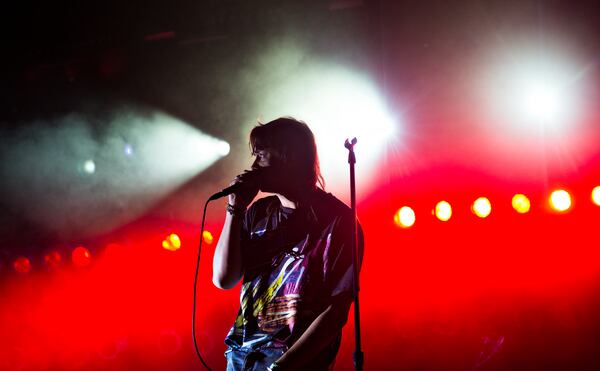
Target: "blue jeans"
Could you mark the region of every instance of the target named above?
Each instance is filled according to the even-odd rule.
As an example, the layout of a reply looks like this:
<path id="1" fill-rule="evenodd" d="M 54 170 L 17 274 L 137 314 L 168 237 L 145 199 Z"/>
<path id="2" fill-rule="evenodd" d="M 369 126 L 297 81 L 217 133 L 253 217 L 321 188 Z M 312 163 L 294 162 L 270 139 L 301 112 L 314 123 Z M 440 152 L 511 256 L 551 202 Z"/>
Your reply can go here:
<path id="1" fill-rule="evenodd" d="M 254 350 L 247 348 L 240 348 L 238 349 L 230 348 L 224 353 L 227 360 L 227 371 L 265 371 L 268 367 L 285 353 L 286 348 L 263 347 Z"/>

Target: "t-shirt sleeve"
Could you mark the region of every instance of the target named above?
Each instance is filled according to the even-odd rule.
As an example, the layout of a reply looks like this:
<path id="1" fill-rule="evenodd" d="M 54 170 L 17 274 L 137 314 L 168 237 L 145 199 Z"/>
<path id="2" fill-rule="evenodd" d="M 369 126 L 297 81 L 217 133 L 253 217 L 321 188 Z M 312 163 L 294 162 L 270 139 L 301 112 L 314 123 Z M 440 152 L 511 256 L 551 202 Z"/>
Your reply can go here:
<path id="1" fill-rule="evenodd" d="M 255 223 L 255 219 L 257 215 L 257 207 L 255 202 L 246 211 L 242 223 L 242 227 L 240 233 L 240 244 L 242 256 L 242 262 L 244 273 L 244 275 L 248 274 L 251 269 L 252 265 L 252 252 L 251 235 L 254 228 Z"/>
<path id="2" fill-rule="evenodd" d="M 352 294 L 353 288 L 353 259 L 352 261 L 353 250 L 352 231 L 354 227 L 352 215 L 349 217 L 342 217 L 337 220 L 332 229 L 324 254 L 324 283 L 330 297 L 332 297 L 343 294 Z M 364 249 L 364 237 L 360 223 L 358 226 L 358 248 L 359 254 L 358 265 L 360 271 Z"/>
<path id="3" fill-rule="evenodd" d="M 241 243 L 243 248 L 247 246 L 248 242 L 250 239 L 250 232 L 252 228 L 253 223 L 256 212 L 255 208 L 251 206 L 245 211 L 240 234 Z"/>

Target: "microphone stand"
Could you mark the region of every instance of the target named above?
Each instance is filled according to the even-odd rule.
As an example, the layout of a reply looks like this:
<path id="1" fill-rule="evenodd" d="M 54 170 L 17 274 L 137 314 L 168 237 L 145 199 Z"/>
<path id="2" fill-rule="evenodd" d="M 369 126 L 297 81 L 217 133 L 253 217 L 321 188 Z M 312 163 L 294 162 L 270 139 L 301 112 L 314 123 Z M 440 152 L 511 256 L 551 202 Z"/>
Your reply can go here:
<path id="1" fill-rule="evenodd" d="M 356 371 L 363 371 L 364 355 L 361 348 L 360 316 L 359 299 L 359 273 L 358 264 L 359 260 L 358 241 L 358 230 L 356 204 L 355 171 L 355 167 L 356 159 L 354 151 L 354 146 L 357 142 L 357 138 L 353 138 L 352 141 L 346 140 L 344 146 L 349 152 L 348 157 L 348 161 L 350 169 L 350 183 L 351 203 L 354 219 L 354 226 L 352 231 L 353 243 L 353 252 L 352 256 L 353 270 L 353 288 L 354 310 L 355 336 L 354 366 Z"/>

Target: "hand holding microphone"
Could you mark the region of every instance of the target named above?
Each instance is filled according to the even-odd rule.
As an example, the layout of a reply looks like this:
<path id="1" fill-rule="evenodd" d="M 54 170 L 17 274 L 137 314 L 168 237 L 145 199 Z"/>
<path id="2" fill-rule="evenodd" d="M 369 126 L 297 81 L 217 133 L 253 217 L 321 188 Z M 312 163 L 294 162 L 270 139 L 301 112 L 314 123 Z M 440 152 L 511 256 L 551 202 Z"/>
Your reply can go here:
<path id="1" fill-rule="evenodd" d="M 260 179 L 262 175 L 261 168 L 254 168 L 250 170 L 247 170 L 235 177 L 228 187 L 212 195 L 209 200 L 214 200 L 225 196 L 229 196 L 229 204 L 237 208 L 246 208 L 255 197 L 259 190 Z"/>

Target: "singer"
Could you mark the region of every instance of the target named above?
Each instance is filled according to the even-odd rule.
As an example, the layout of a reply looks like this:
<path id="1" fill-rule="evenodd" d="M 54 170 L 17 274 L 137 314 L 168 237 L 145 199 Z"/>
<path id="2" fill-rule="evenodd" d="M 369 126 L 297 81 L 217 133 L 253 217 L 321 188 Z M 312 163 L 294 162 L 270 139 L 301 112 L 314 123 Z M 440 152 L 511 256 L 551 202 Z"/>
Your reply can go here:
<path id="1" fill-rule="evenodd" d="M 341 343 L 341 331 L 346 322 L 352 299 L 352 242 L 353 214 L 351 209 L 331 194 L 324 191 L 324 181 L 320 173 L 317 151 L 314 135 L 305 123 L 291 118 L 281 118 L 254 127 L 250 134 L 250 146 L 255 159 L 250 170 L 238 175 L 231 184 L 224 225 L 215 252 L 213 262 L 213 283 L 221 289 L 232 289 L 241 279 L 240 307 L 237 317 L 225 340 L 228 347 L 226 352 L 227 370 L 331 370 Z M 363 232 L 359 226 L 359 255 L 362 262 L 363 246 Z M 250 205 L 259 190 L 273 195 L 258 200 Z"/>

